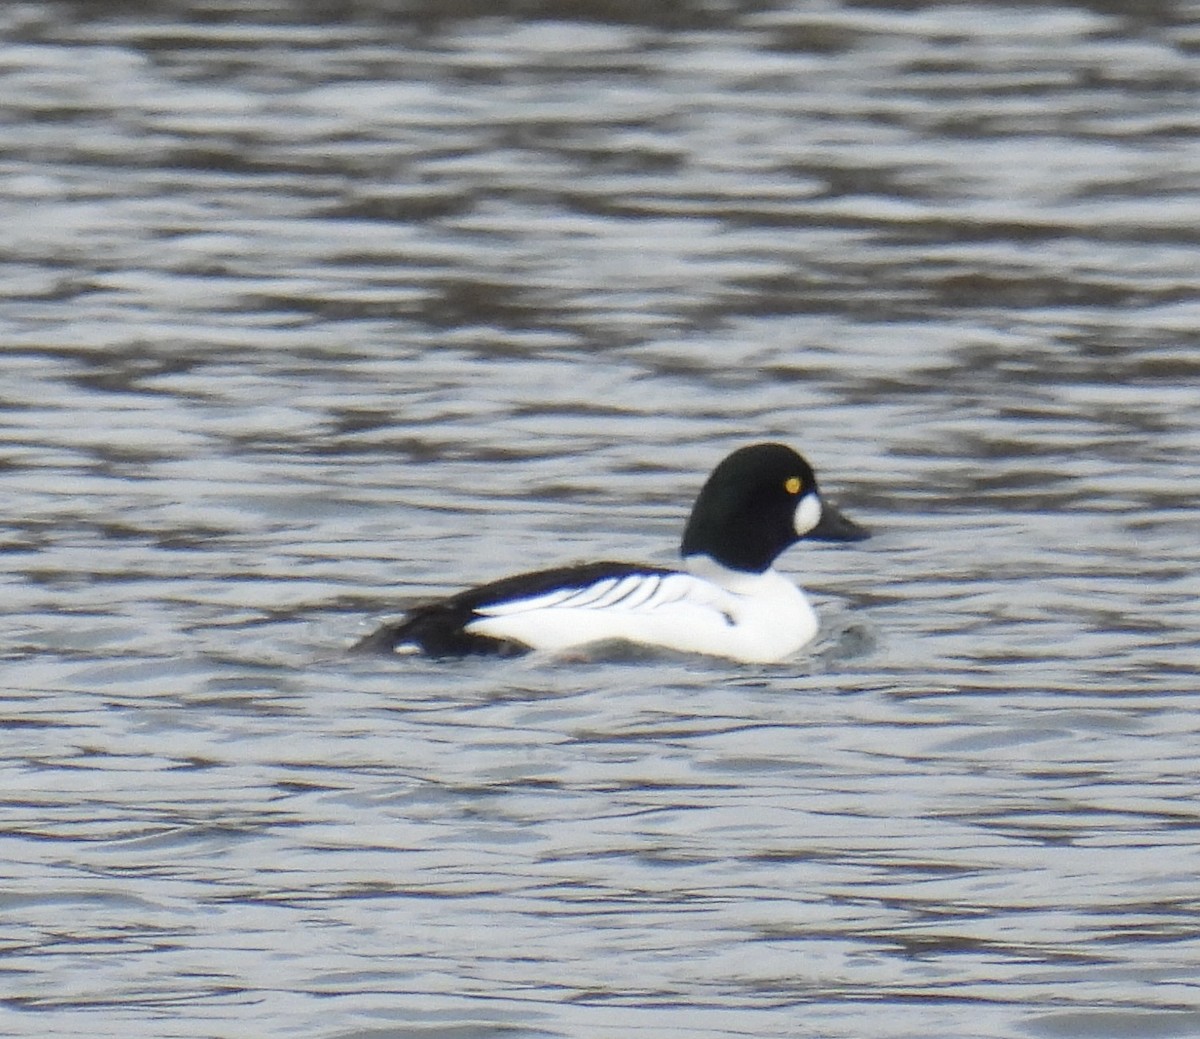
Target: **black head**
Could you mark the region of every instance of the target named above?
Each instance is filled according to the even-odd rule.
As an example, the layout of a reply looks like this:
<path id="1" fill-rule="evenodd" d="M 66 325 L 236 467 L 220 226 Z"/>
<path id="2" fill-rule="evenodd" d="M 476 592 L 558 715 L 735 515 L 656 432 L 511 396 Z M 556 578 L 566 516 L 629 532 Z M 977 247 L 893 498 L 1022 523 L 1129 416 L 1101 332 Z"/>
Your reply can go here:
<path id="1" fill-rule="evenodd" d="M 701 489 L 684 532 L 681 549 L 682 555 L 705 554 L 727 567 L 748 572 L 765 572 L 780 553 L 803 537 L 825 540 L 852 541 L 869 537 L 868 532 L 822 501 L 813 470 L 799 454 L 783 444 L 766 443 L 742 447 L 725 458 L 716 468 Z"/>

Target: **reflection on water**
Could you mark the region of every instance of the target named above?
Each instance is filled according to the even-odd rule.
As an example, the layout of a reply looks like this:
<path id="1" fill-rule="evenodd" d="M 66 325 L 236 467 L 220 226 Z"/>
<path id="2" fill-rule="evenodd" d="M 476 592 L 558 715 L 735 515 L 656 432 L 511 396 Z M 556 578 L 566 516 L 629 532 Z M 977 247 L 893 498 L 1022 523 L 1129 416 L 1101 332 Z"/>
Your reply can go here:
<path id="1" fill-rule="evenodd" d="M 4 132 L 0 147 L 0 467 L 8 638 L 1 700 L 5 1035 L 629 1036 L 1186 1036 L 1200 1031 L 1197 1012 L 1196 537 L 1197 430 L 1198 12 L 1191 3 L 1034 5 L 544 3 L 516 18 L 467 3 L 312 4 L 11 5 L 0 12 Z M 860 552 L 814 545 L 784 557 L 818 602 L 825 630 L 812 654 L 773 668 L 673 660 L 433 664 L 344 658 L 343 647 L 407 601 L 521 568 L 599 556 L 669 562 L 698 482 L 732 445 L 781 438 L 810 454 L 832 496 L 877 532 Z"/>

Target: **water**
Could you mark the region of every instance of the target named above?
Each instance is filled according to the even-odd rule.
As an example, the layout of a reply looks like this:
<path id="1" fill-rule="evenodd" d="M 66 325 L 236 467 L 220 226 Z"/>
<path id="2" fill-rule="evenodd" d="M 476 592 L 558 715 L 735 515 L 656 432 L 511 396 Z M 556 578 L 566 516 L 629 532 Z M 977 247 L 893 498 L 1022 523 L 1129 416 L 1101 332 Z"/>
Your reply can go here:
<path id="1" fill-rule="evenodd" d="M 489 4 L 254 4 L 12 4 L 0 11 L 0 476 L 6 621 L 0 832 L 0 1034 L 451 1039 L 500 1036 L 1127 1037 L 1200 1035 L 1200 787 L 1195 768 L 1199 408 L 1200 8 L 1190 4 L 543 4 L 510 18 Z M 412 599 L 527 567 L 602 556 L 668 563 L 698 483 L 728 448 L 775 437 L 806 451 L 832 497 L 877 535 L 864 545 L 798 547 L 783 562 L 811 590 L 824 624 L 813 652 L 772 668 L 657 659 L 438 663 L 347 658 L 343 648 Z"/>

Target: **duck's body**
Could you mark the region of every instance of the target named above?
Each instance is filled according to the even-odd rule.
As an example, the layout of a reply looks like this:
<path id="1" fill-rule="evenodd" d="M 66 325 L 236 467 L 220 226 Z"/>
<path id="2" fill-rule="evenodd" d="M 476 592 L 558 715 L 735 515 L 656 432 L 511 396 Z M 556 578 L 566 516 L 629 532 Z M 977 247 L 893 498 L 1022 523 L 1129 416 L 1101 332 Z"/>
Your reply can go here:
<path id="1" fill-rule="evenodd" d="M 485 653 L 514 654 L 534 649 L 560 651 L 602 642 L 618 641 L 682 652 L 701 653 L 750 662 L 771 661 L 790 655 L 810 640 L 817 630 L 816 616 L 800 589 L 773 569 L 751 576 L 728 572 L 729 584 L 693 573 L 618 562 L 602 562 L 530 573 L 475 588 L 444 600 L 416 607 L 400 623 L 384 626 L 358 645 L 358 649 L 449 656 Z"/>
<path id="2" fill-rule="evenodd" d="M 520 574 L 415 608 L 403 620 L 382 627 L 357 645 L 360 650 L 452 656 L 486 653 L 509 655 L 534 650 L 562 651 L 612 641 L 749 662 L 773 662 L 793 654 L 817 634 L 817 619 L 803 592 L 771 566 L 783 549 L 803 537 L 830 540 L 859 540 L 868 534 L 821 500 L 811 468 L 790 447 L 762 443 L 735 451 L 716 468 L 697 498 L 683 538 L 684 571 L 620 562 L 600 562 Z"/>

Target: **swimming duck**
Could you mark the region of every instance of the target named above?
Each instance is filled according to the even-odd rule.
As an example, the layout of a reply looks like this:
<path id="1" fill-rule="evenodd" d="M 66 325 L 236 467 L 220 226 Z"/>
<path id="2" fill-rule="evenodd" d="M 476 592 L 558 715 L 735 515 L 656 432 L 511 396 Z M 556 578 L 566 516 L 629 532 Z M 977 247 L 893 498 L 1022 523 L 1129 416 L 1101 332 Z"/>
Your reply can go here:
<path id="1" fill-rule="evenodd" d="M 515 575 L 412 608 L 400 621 L 385 624 L 353 647 L 360 652 L 417 653 L 440 657 L 486 654 L 512 655 L 537 650 L 560 652 L 611 641 L 751 663 L 775 662 L 792 655 L 815 636 L 819 622 L 803 591 L 773 567 L 778 556 L 798 540 L 859 541 L 870 534 L 822 499 L 813 470 L 803 457 L 782 443 L 762 443 L 740 448 L 721 461 L 701 488 L 685 528 L 681 545 L 683 570 L 621 562 L 585 563 Z"/>

